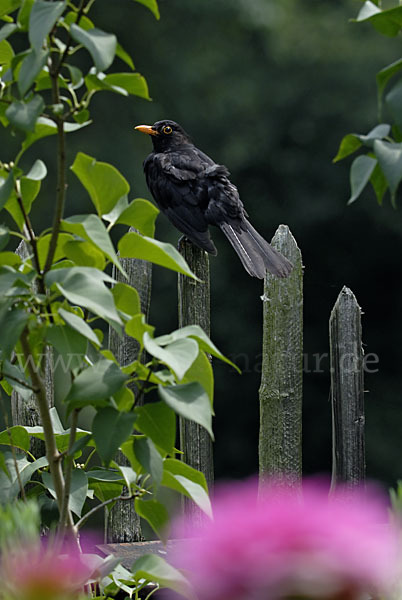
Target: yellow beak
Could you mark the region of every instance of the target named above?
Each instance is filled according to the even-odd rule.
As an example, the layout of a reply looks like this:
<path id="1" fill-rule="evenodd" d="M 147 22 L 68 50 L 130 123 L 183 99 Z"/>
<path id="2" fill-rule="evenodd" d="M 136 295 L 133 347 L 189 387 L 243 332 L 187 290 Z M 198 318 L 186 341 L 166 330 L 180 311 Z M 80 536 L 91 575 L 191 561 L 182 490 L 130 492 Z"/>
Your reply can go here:
<path id="1" fill-rule="evenodd" d="M 154 136 L 159 135 L 157 131 L 151 126 L 145 125 L 139 125 L 135 127 L 135 129 L 143 133 Z"/>

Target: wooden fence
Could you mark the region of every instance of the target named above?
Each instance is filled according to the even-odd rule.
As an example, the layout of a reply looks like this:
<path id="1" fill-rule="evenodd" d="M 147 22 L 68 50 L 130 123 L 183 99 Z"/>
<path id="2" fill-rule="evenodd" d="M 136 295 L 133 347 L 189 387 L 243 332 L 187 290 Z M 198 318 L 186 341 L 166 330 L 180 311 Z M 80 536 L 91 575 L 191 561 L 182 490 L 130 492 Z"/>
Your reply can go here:
<path id="1" fill-rule="evenodd" d="M 261 384 L 259 393 L 260 407 L 259 461 L 260 482 L 273 475 L 282 479 L 285 484 L 296 487 L 300 484 L 302 473 L 302 388 L 303 362 L 303 269 L 301 253 L 288 227 L 281 224 L 272 241 L 273 245 L 292 261 L 295 267 L 288 279 L 279 279 L 268 274 L 264 283 L 263 306 L 263 354 Z M 361 311 L 354 294 L 345 286 L 340 292 L 330 316 L 329 331 L 333 441 L 332 487 L 341 482 L 352 488 L 363 481 L 365 476 L 363 359 L 361 321 Z M 208 255 L 183 238 L 179 244 L 179 250 L 201 282 L 179 275 L 178 288 L 179 326 L 198 323 L 209 335 L 210 323 L 209 277 Z M 213 484 L 213 455 L 210 437 L 204 429 L 193 422 L 180 421 L 180 446 L 185 461 L 205 474 L 209 486 Z M 140 521 L 134 510 L 133 502 L 116 503 L 107 518 L 107 541 L 113 543 L 142 541 Z M 151 290 L 152 269 L 150 264 L 134 259 L 124 259 L 124 268 L 129 277 L 129 283 L 139 291 L 142 312 L 148 315 Z M 128 337 L 120 338 L 111 330 L 109 336 L 110 347 L 123 365 L 132 362 L 138 356 L 138 347 L 133 339 Z M 18 395 L 13 393 L 12 402 L 14 424 L 29 425 L 39 424 L 39 418 L 33 403 L 22 402 Z M 184 509 L 191 512 L 195 519 L 200 514 L 197 508 L 185 501 Z M 117 280 L 121 275 L 116 271 L 114 275 Z M 49 391 L 52 386 L 49 375 Z"/>

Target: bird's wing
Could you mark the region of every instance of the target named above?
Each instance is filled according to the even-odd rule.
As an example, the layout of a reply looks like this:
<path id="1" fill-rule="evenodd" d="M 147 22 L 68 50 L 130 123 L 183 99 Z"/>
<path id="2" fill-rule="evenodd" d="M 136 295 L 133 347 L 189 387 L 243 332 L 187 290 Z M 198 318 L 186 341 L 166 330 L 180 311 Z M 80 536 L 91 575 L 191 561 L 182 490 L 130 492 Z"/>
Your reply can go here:
<path id="1" fill-rule="evenodd" d="M 199 160 L 194 152 L 190 151 L 183 154 L 176 152 L 154 154 L 144 165 L 148 185 L 158 205 L 174 226 L 187 236 L 197 245 L 209 252 L 215 254 L 216 250 L 208 231 L 208 224 L 205 218 L 204 213 L 208 200 L 205 187 L 198 179 L 200 170 L 204 170 L 206 166 Z"/>

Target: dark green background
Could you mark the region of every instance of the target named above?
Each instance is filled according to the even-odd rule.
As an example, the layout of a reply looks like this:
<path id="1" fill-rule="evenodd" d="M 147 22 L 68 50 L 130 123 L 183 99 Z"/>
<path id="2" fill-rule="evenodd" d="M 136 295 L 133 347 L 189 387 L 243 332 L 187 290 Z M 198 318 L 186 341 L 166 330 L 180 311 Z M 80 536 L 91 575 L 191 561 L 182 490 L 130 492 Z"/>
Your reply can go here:
<path id="1" fill-rule="evenodd" d="M 400 350 L 402 327 L 400 270 L 402 250 L 402 213 L 391 208 L 388 198 L 380 209 L 370 189 L 353 205 L 347 208 L 349 161 L 331 164 L 342 136 L 351 131 L 366 133 L 377 124 L 375 72 L 400 56 L 398 40 L 384 38 L 369 26 L 350 23 L 362 4 L 356 1 L 238 0 L 160 0 L 161 19 L 158 23 L 144 7 L 129 0 L 97 0 L 91 15 L 99 28 L 117 33 L 121 44 L 133 57 L 137 69 L 147 77 L 153 103 L 106 93 L 95 96 L 92 105 L 93 126 L 68 137 L 68 157 L 71 164 L 78 149 L 117 166 L 130 182 L 133 196 L 149 197 L 142 172 L 142 161 L 150 150 L 150 139 L 132 130 L 134 125 L 166 118 L 177 120 L 188 130 L 197 145 L 218 162 L 228 166 L 253 223 L 269 240 L 280 222 L 289 225 L 302 251 L 305 265 L 305 362 L 309 371 L 314 371 L 315 355 L 328 353 L 328 317 L 342 285 L 350 286 L 362 307 L 365 351 L 379 356 L 378 372 L 366 376 L 367 474 L 391 484 L 402 477 L 401 456 L 402 420 Z M 239 477 L 257 472 L 258 396 L 262 325 L 261 281 L 250 279 L 219 230 L 212 233 L 220 254 L 211 260 L 212 339 L 225 354 L 237 361 L 244 374 L 240 376 L 223 364 L 215 363 L 216 390 L 215 403 L 215 461 L 217 478 Z M 304 473 L 329 472 L 331 449 L 328 358 L 321 359 L 322 372 L 306 372 L 304 384 Z M 151 319 L 160 334 L 177 327 L 176 275 L 155 267 Z M 71 173 L 67 209 L 69 214 L 89 212 L 90 201 Z M 51 177 L 34 209 L 34 221 L 39 228 L 50 222 L 50 209 L 46 199 L 51 197 L 53 183 Z M 40 156 L 54 171 L 54 140 L 35 144 L 26 162 Z M 179 236 L 162 215 L 158 220 L 157 238 L 176 243 Z M 13 148 L 3 146 L 3 154 L 12 159 Z M 85 51 L 76 58 L 86 65 Z M 124 70 L 118 60 L 113 70 Z"/>

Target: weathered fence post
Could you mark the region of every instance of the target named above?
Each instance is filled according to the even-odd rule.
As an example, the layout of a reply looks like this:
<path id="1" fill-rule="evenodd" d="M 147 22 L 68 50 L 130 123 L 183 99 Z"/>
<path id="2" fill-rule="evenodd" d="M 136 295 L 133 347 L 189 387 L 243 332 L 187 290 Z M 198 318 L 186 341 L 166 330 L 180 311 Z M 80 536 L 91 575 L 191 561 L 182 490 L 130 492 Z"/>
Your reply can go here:
<path id="1" fill-rule="evenodd" d="M 280 224 L 272 240 L 272 245 L 293 263 L 294 269 L 288 278 L 280 279 L 268 273 L 265 282 L 263 300 L 263 341 L 261 386 L 259 391 L 260 405 L 259 465 L 260 484 L 273 476 L 291 486 L 298 484 L 302 471 L 302 378 L 303 356 L 303 324 L 302 320 L 303 306 L 303 270 L 301 253 L 288 227 Z"/>
<path id="2" fill-rule="evenodd" d="M 195 246 L 187 239 L 183 237 L 179 243 L 179 250 L 193 272 L 202 281 L 199 282 L 179 274 L 178 286 L 179 327 L 183 327 L 187 325 L 199 325 L 210 336 L 210 292 L 209 269 L 209 258 L 207 253 Z M 203 472 L 209 487 L 213 484 L 214 476 L 212 441 L 207 431 L 196 423 L 180 418 L 180 448 L 183 452 L 183 460 L 191 466 Z M 185 502 L 185 509 L 195 515 L 201 513 L 196 507 L 189 503 Z"/>
<path id="3" fill-rule="evenodd" d="M 23 397 L 18 393 L 12 390 L 11 399 L 11 407 L 12 421 L 14 425 L 33 426 L 41 426 L 41 421 L 35 395 L 33 394 L 27 395 Z M 50 407 L 54 407 L 53 354 L 51 347 L 47 347 L 44 359 L 44 381 L 48 403 Z M 44 455 L 44 442 L 31 437 L 31 451 L 33 455 L 38 457 Z M 30 249 L 24 241 L 21 241 L 15 252 L 24 261 L 30 254 Z"/>
<path id="4" fill-rule="evenodd" d="M 332 411 L 333 443 L 332 488 L 341 482 L 352 488 L 363 482 L 365 477 L 364 402 L 363 350 L 362 345 L 361 310 L 353 293 L 349 288 L 343 287 L 338 297 L 331 313 L 329 325 L 330 350 L 331 394 Z"/>
<path id="5" fill-rule="evenodd" d="M 106 537 L 108 542 L 116 543 L 142 541 L 142 537 L 140 519 L 134 508 L 134 500 L 117 502 L 107 515 Z M 114 267 L 112 276 L 117 280 L 135 287 L 139 294 L 142 312 L 148 317 L 151 296 L 152 264 L 144 260 L 127 258 L 128 259 L 119 259 L 128 276 L 128 280 L 124 278 L 120 271 Z M 109 331 L 109 347 L 122 366 L 129 364 L 138 357 L 139 345 L 136 340 L 124 334 L 122 339 L 110 326 Z M 115 460 L 122 465 L 129 465 L 127 458 L 119 450 Z M 131 389 L 135 393 L 136 389 L 134 384 Z M 140 404 L 136 400 L 136 405 Z"/>

